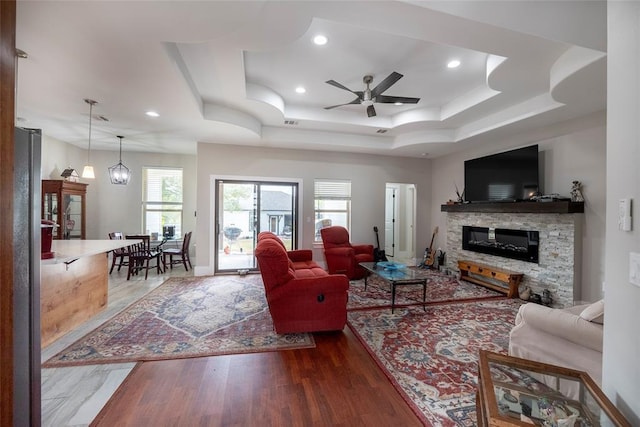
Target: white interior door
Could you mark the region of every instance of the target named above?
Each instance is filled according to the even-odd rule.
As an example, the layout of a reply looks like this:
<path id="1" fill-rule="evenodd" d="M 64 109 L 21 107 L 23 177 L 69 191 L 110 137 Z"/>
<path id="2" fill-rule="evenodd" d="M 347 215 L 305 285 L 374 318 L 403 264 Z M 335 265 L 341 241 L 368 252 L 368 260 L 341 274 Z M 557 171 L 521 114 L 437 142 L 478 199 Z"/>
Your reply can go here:
<path id="1" fill-rule="evenodd" d="M 387 184 L 385 195 L 385 216 L 384 239 L 384 246 L 385 254 L 389 257 L 394 257 L 395 241 L 396 232 L 395 228 L 396 196 L 396 186 L 391 184 Z"/>
<path id="2" fill-rule="evenodd" d="M 386 183 L 385 212 L 385 250 L 387 254 L 394 257 L 394 261 L 410 265 L 416 265 L 415 232 L 415 224 L 416 188 L 414 184 Z"/>

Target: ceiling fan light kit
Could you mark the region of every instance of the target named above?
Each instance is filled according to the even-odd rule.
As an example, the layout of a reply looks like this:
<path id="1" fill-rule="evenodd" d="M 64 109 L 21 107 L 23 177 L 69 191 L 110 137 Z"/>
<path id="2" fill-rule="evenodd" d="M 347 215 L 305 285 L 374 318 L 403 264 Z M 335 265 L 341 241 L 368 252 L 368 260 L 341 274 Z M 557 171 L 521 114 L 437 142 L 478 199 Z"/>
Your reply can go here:
<path id="1" fill-rule="evenodd" d="M 409 104 L 417 104 L 421 98 L 390 96 L 381 94 L 398 81 L 403 75 L 397 72 L 393 72 L 388 76 L 374 88 L 370 90 L 370 85 L 373 81 L 373 75 L 364 75 L 363 82 L 366 86 L 365 91 L 354 91 L 339 83 L 334 80 L 325 81 L 326 83 L 354 94 L 358 97 L 352 101 L 347 103 L 324 107 L 326 109 L 331 109 L 346 105 L 358 104 L 366 106 L 366 112 L 368 117 L 372 117 L 376 116 L 375 103 L 381 103 L 398 105 Z"/>

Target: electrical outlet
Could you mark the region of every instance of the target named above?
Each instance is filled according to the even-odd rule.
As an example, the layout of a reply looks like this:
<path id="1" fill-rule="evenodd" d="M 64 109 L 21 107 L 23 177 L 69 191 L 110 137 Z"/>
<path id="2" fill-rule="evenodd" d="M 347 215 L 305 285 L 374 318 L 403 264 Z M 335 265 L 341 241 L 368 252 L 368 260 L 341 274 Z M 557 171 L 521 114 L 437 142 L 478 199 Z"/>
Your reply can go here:
<path id="1" fill-rule="evenodd" d="M 640 253 L 631 252 L 629 258 L 629 279 L 630 283 L 639 287 L 640 287 Z"/>

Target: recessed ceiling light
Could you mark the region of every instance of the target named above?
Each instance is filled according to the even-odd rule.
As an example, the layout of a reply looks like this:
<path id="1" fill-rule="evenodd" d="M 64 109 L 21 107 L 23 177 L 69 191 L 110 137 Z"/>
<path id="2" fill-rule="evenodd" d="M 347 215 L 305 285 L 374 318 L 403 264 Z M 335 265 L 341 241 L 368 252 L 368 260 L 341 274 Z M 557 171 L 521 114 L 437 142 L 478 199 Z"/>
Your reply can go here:
<path id="1" fill-rule="evenodd" d="M 297 94 L 302 94 L 306 93 L 306 89 L 304 87 L 300 86 L 297 86 L 295 90 Z"/>
<path id="2" fill-rule="evenodd" d="M 317 35 L 313 38 L 313 42 L 317 45 L 325 45 L 328 41 L 327 37 L 323 35 Z"/>
<path id="3" fill-rule="evenodd" d="M 401 102 L 395 102 L 394 105 L 399 106 L 403 105 L 403 103 Z"/>
<path id="4" fill-rule="evenodd" d="M 451 60 L 447 65 L 448 68 L 457 68 L 462 63 L 458 60 Z"/>
<path id="5" fill-rule="evenodd" d="M 154 111 L 148 111 L 145 113 L 147 116 L 154 117 L 159 117 L 159 113 L 158 113 Z"/>

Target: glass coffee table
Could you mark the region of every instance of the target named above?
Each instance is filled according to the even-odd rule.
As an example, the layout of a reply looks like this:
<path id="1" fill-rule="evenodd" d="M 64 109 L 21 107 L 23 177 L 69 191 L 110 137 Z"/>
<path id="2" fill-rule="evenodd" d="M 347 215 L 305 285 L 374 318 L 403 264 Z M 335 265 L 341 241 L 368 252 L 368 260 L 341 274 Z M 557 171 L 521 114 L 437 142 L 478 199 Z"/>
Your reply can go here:
<path id="1" fill-rule="evenodd" d="M 585 372 L 505 355 L 485 350 L 479 350 L 479 370 L 476 403 L 478 426 L 563 426 L 586 427 L 606 426 L 631 427 L 631 425 L 604 394 L 593 380 Z"/>
<path id="2" fill-rule="evenodd" d="M 359 264 L 363 268 L 369 272 L 379 277 L 384 281 L 390 284 L 392 295 L 392 299 L 391 303 L 392 313 L 394 312 L 396 291 L 396 286 L 415 285 L 422 285 L 423 289 L 423 310 L 426 310 L 426 286 L 427 280 L 425 276 L 415 269 L 407 267 L 401 264 L 390 262 L 364 262 Z M 367 276 L 365 276 L 365 291 L 367 286 Z"/>

